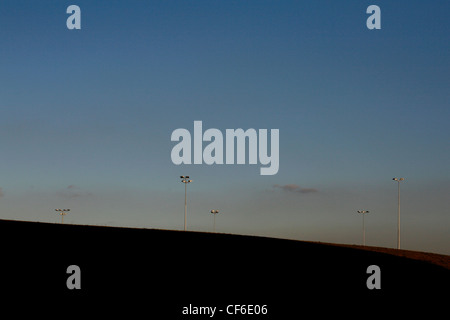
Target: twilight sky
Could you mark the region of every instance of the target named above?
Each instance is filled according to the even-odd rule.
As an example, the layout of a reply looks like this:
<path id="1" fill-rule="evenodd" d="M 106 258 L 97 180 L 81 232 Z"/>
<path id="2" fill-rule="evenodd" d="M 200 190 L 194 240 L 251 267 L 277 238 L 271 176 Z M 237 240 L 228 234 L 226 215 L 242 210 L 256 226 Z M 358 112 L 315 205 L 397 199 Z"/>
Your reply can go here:
<path id="1" fill-rule="evenodd" d="M 54 208 L 71 208 L 65 223 L 173 229 L 182 230 L 184 221 L 184 187 L 178 176 L 190 175 L 193 182 L 188 185 L 188 230 L 212 231 L 213 218 L 209 211 L 217 208 L 216 227 L 218 232 L 249 234 L 316 241 L 360 244 L 362 240 L 362 218 L 356 210 L 370 210 L 365 219 L 367 246 L 397 247 L 397 184 L 391 178 L 402 177 L 402 248 L 450 254 L 450 125 L 450 41 L 450 1 L 239 1 L 195 0 L 173 1 L 23 1 L 1 0 L 0 8 L 0 218 L 37 221 L 61 222 Z M 259 175 L 260 165 L 174 165 L 171 159 L 171 133 L 182 127 L 193 133 L 195 120 L 202 121 L 203 129 L 217 128 L 225 135 L 226 129 L 279 129 L 280 165 L 277 175 Z M 368 30 L 366 9 L 371 3 L 381 7 L 381 30 Z M 81 8 L 81 30 L 68 30 L 66 8 L 73 3 Z"/>

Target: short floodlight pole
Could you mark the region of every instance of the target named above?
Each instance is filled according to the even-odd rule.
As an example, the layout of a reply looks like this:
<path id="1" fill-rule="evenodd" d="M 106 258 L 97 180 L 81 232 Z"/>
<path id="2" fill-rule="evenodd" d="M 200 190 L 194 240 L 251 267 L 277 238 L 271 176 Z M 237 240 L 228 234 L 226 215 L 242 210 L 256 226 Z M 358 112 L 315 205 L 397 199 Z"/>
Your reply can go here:
<path id="1" fill-rule="evenodd" d="M 54 210 L 60 214 L 62 218 L 62 222 L 61 222 L 63 225 L 64 221 L 64 216 L 71 210 L 69 209 L 56 209 Z"/>
<path id="2" fill-rule="evenodd" d="M 185 185 L 185 200 L 184 217 L 184 231 L 188 230 L 187 229 L 187 184 L 192 182 L 192 180 L 189 180 L 189 176 L 180 176 L 181 180 L 182 179 L 181 183 L 182 181 Z"/>
<path id="3" fill-rule="evenodd" d="M 214 234 L 216 231 L 216 224 L 215 222 L 216 214 L 220 212 L 217 210 L 212 210 L 210 211 L 214 216 Z"/>
<path id="4" fill-rule="evenodd" d="M 398 220 L 397 237 L 397 249 L 400 249 L 400 182 L 406 179 L 402 178 L 394 178 L 391 180 L 397 181 L 398 183 Z"/>
<path id="5" fill-rule="evenodd" d="M 361 214 L 362 214 L 363 218 L 363 246 L 365 246 L 365 226 L 364 217 L 366 213 L 369 213 L 369 211 L 365 210 L 358 210 L 357 212 Z"/>

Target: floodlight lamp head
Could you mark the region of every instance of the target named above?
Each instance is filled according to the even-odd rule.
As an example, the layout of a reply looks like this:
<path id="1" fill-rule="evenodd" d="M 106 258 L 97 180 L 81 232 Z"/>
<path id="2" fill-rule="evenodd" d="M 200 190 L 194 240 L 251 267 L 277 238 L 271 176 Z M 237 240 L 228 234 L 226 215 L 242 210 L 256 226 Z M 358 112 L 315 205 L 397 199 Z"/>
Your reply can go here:
<path id="1" fill-rule="evenodd" d="M 186 176 L 187 179 L 189 179 L 189 176 Z"/>
<path id="2" fill-rule="evenodd" d="M 184 176 L 180 176 L 181 180 L 182 179 L 186 178 Z"/>
<path id="3" fill-rule="evenodd" d="M 188 182 L 192 182 L 192 180 L 188 180 Z"/>

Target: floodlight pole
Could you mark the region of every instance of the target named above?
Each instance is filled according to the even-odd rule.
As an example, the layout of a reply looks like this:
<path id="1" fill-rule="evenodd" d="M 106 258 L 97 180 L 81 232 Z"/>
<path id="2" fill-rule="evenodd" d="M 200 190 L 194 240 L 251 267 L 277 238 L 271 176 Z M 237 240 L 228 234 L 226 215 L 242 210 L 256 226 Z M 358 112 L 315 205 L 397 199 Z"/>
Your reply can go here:
<path id="1" fill-rule="evenodd" d="M 63 225 L 64 221 L 64 216 L 71 210 L 69 209 L 56 209 L 54 210 L 60 213 L 58 214 L 60 214 L 62 218 L 62 222 L 61 222 Z"/>
<path id="2" fill-rule="evenodd" d="M 215 227 L 216 225 L 215 220 L 217 212 L 218 213 L 220 212 L 217 210 L 212 210 L 210 211 L 214 216 L 214 234 L 216 231 L 216 227 Z"/>
<path id="3" fill-rule="evenodd" d="M 363 246 L 365 246 L 365 224 L 364 219 L 365 213 L 369 213 L 369 211 L 365 210 L 358 210 L 357 212 L 362 214 L 363 216 Z"/>
<path id="4" fill-rule="evenodd" d="M 185 198 L 184 215 L 184 231 L 186 231 L 187 227 L 187 182 L 185 182 Z"/>
<path id="5" fill-rule="evenodd" d="M 397 237 L 397 249 L 400 249 L 400 182 L 406 179 L 402 178 L 394 178 L 391 180 L 397 181 L 398 183 L 398 220 Z"/>
<path id="6" fill-rule="evenodd" d="M 181 180 L 182 179 L 181 183 L 182 181 L 185 185 L 185 200 L 184 217 L 184 231 L 188 230 L 187 229 L 187 184 L 191 182 L 192 182 L 192 180 L 188 180 L 189 178 L 189 176 L 180 176 Z"/>

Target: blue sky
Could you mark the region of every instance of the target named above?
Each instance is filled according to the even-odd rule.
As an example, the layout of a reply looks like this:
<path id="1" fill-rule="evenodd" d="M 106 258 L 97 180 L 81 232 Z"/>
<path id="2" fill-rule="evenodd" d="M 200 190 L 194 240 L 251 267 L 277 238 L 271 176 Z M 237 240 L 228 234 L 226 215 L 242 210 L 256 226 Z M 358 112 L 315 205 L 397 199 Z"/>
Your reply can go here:
<path id="1" fill-rule="evenodd" d="M 396 176 L 407 178 L 402 184 L 402 248 L 450 254 L 450 199 L 449 97 L 450 71 L 448 1 L 222 1 L 2 1 L 0 5 L 0 188 L 0 217 L 9 219 L 60 222 L 54 208 L 68 207 L 73 211 L 64 220 L 68 223 L 182 229 L 184 221 L 184 187 L 178 176 L 188 174 L 195 181 L 188 186 L 188 226 L 189 230 L 212 231 L 211 209 L 219 209 L 217 231 L 318 241 L 359 244 L 362 240 L 362 219 L 355 211 L 363 209 L 372 211 L 366 217 L 366 245 L 396 247 L 397 213 L 397 186 L 391 179 Z M 259 176 L 259 165 L 174 165 L 169 155 L 175 143 L 169 140 L 173 129 L 184 128 L 193 131 L 194 120 L 203 120 L 203 129 L 280 129 L 280 170 L 273 176 Z M 71 3 L 81 7 L 81 30 L 68 30 L 66 9 Z M 381 7 L 381 30 L 368 30 L 366 9 L 371 3 Z M 312 192 L 296 192 L 302 188 L 316 190 Z"/>

